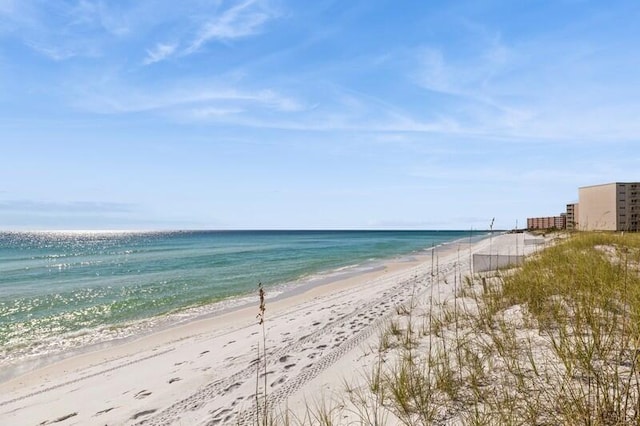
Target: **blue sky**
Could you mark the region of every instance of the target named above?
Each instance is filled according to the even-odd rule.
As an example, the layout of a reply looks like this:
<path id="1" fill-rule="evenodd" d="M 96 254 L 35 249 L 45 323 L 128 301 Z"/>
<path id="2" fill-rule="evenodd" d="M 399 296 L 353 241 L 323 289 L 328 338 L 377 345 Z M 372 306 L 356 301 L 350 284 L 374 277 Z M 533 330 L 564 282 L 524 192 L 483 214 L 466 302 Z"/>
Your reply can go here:
<path id="1" fill-rule="evenodd" d="M 494 216 L 496 229 L 524 224 L 527 216 L 556 215 L 577 198 L 577 187 L 606 182 L 640 180 L 640 3 L 636 1 L 384 1 L 188 0 L 178 1 L 0 0 L 0 229 L 159 229 L 354 228 L 451 229 L 487 228 Z"/>

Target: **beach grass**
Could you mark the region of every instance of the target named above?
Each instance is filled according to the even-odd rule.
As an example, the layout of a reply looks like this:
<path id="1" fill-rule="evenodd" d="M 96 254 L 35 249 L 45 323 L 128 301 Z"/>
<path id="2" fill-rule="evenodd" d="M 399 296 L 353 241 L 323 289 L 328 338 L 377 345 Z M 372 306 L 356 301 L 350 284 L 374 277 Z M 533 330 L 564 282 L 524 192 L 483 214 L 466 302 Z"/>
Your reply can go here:
<path id="1" fill-rule="evenodd" d="M 640 235 L 625 233 L 566 233 L 553 244 L 527 259 L 521 267 L 473 275 L 460 271 L 456 272 L 453 293 L 439 292 L 440 286 L 452 285 L 435 271 L 430 291 L 416 296 L 408 305 L 400 307 L 380 330 L 379 346 L 370 372 L 364 375 L 364 385 L 346 384 L 343 398 L 335 400 L 331 407 L 315 404 L 315 418 L 349 419 L 354 424 L 397 424 L 406 425 L 455 424 L 482 425 L 536 424 L 605 425 L 640 424 Z M 333 421 L 322 424 L 343 424 Z"/>

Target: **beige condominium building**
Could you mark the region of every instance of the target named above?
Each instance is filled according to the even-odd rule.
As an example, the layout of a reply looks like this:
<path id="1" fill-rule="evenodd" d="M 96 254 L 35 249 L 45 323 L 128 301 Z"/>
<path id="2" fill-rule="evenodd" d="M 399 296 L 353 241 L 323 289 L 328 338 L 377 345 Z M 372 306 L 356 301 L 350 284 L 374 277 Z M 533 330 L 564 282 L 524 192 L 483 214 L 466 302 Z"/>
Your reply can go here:
<path id="1" fill-rule="evenodd" d="M 531 218 L 527 218 L 527 228 L 531 230 L 538 229 L 566 229 L 566 214 L 561 214 L 560 216 L 538 217 Z"/>
<path id="2" fill-rule="evenodd" d="M 580 230 L 638 231 L 640 218 L 640 182 L 616 182 L 579 188 L 579 199 L 577 215 L 576 228 Z"/>

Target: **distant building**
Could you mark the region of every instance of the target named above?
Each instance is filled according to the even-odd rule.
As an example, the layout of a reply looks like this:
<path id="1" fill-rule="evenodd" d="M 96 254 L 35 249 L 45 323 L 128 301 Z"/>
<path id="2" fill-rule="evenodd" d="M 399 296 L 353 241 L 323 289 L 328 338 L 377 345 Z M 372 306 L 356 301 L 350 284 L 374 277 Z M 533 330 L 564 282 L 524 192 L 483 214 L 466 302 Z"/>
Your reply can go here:
<path id="1" fill-rule="evenodd" d="M 584 230 L 627 231 L 639 231 L 640 201 L 640 182 L 617 182 L 607 184 L 588 186 L 579 188 L 579 208 L 577 214 L 577 229 Z"/>
<path id="2" fill-rule="evenodd" d="M 566 229 L 566 214 L 562 214 L 559 216 L 537 217 L 531 218 L 527 218 L 527 227 L 529 230 L 544 229 Z"/>
<path id="3" fill-rule="evenodd" d="M 572 203 L 566 205 L 566 230 L 573 230 L 578 229 L 578 223 L 579 203 Z"/>

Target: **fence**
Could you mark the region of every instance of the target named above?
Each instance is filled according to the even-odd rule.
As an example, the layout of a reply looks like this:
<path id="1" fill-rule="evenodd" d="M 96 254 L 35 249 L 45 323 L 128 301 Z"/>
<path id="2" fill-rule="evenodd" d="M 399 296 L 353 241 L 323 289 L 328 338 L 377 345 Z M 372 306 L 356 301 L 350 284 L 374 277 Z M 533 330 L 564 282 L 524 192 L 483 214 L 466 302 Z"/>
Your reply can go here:
<path id="1" fill-rule="evenodd" d="M 473 254 L 473 273 L 484 272 L 514 266 L 522 265 L 524 261 L 524 256 L 520 255 L 478 254 Z"/>

